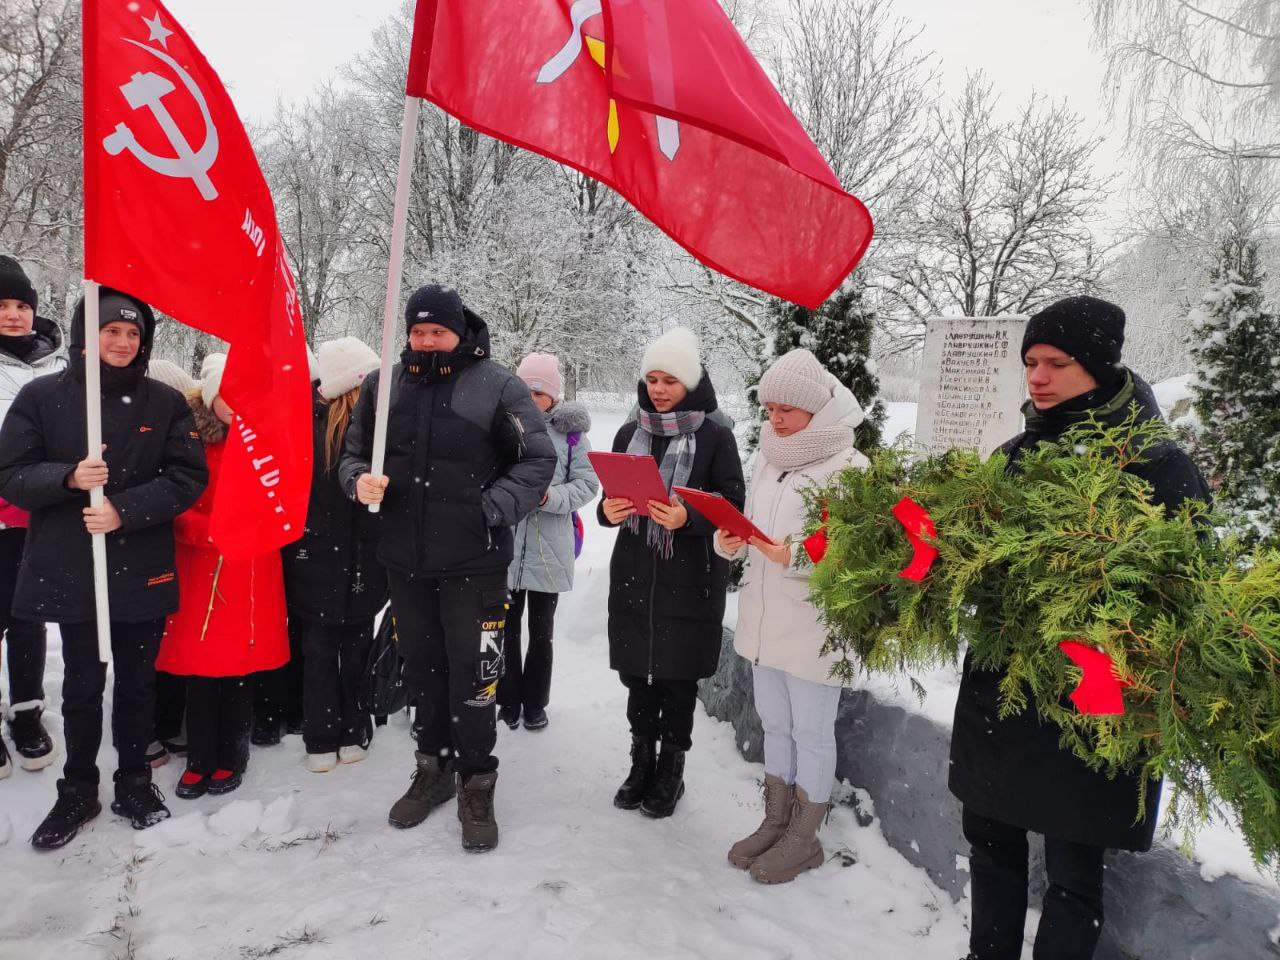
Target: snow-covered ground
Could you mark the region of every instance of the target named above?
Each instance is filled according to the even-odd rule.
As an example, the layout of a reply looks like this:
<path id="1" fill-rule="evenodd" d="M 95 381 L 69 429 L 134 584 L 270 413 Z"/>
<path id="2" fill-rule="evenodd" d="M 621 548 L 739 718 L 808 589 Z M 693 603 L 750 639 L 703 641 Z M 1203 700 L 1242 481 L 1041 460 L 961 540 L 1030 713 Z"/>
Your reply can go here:
<path id="1" fill-rule="evenodd" d="M 612 807 L 611 797 L 628 766 L 624 691 L 608 667 L 605 622 L 608 559 L 614 535 L 588 518 L 576 589 L 563 597 L 557 617 L 556 664 L 549 727 L 538 734 L 499 727 L 497 813 L 503 836 L 497 851 L 479 856 L 462 852 L 453 807 L 444 806 L 419 827 L 404 832 L 387 826 L 386 811 L 408 783 L 413 749 L 403 716 L 378 732 L 367 761 L 318 776 L 304 771 L 301 738 L 288 736 L 280 747 L 254 748 L 245 785 L 227 797 L 184 801 L 171 797 L 181 766 L 174 762 L 156 772 L 175 819 L 138 833 L 107 811 L 64 850 L 37 854 L 25 841 L 53 801 L 58 766 L 34 775 L 18 769 L 0 785 L 0 960 L 247 958 L 469 958 L 501 954 L 526 958 L 753 958 L 866 956 L 884 960 L 951 960 L 965 952 L 967 901 L 956 904 L 886 844 L 876 824 L 859 828 L 849 807 L 837 806 L 823 832 L 829 862 L 791 884 L 765 888 L 726 864 L 726 848 L 758 822 L 760 768 L 739 758 L 731 728 L 699 712 L 686 777 L 688 790 L 672 820 L 654 821 Z M 1228 871 L 1260 882 L 1238 837 L 1222 827 L 1205 833 L 1199 847 L 1207 879 Z M 923 679 L 930 695 L 920 707 L 906 686 L 877 678 L 876 692 L 948 723 L 955 696 L 955 674 L 942 671 Z M 58 709 L 62 667 L 56 630 L 50 629 L 49 726 L 62 738 Z M 592 444 L 607 448 L 625 409 L 596 410 Z M 914 426 L 915 404 L 891 403 L 886 439 Z M 100 755 L 106 803 L 113 758 L 108 742 Z"/>
<path id="2" fill-rule="evenodd" d="M 823 833 L 829 861 L 788 886 L 764 887 L 726 863 L 725 850 L 759 821 L 758 768 L 739 758 L 731 728 L 699 713 L 686 775 L 688 790 L 671 820 L 655 821 L 612 807 L 612 795 L 628 766 L 624 690 L 608 667 L 604 612 L 612 534 L 589 521 L 576 589 L 560 603 L 550 727 L 538 733 L 500 729 L 497 813 L 503 836 L 497 850 L 480 856 L 462 852 L 454 809 L 444 806 L 417 828 L 402 832 L 387 825 L 386 810 L 407 784 L 413 761 L 406 721 L 401 716 L 379 731 L 367 760 L 320 776 L 305 772 L 300 737 L 254 751 L 243 788 L 223 798 L 173 799 L 177 762 L 156 771 L 175 818 L 149 831 L 135 832 L 107 810 L 63 851 L 36 853 L 25 841 L 52 802 L 58 766 L 35 775 L 18 769 L 0 785 L 0 959 L 29 960 L 212 958 L 463 958 L 500 955 L 524 958 L 753 958 L 866 956 L 884 960 L 951 960 L 965 952 L 965 911 L 886 845 L 877 827 L 859 828 L 849 807 L 837 807 Z M 51 728 L 61 738 L 58 704 L 62 665 L 52 629 L 48 677 Z M 601 411 L 591 435 L 595 446 L 607 447 L 624 411 Z M 104 803 L 114 756 L 103 745 Z"/>

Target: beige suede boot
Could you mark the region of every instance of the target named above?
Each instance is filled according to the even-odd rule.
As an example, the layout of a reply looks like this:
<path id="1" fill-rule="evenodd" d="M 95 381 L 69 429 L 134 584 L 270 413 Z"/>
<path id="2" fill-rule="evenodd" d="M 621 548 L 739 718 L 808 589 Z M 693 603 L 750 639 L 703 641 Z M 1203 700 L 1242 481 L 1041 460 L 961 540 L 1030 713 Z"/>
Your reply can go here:
<path id="1" fill-rule="evenodd" d="M 804 788 L 797 786 L 788 825 L 780 839 L 766 851 L 755 859 L 750 868 L 751 877 L 759 882 L 771 884 L 789 882 L 803 872 L 821 866 L 824 860 L 824 851 L 816 835 L 829 809 L 829 802 L 816 803 L 810 802 Z"/>
<path id="2" fill-rule="evenodd" d="M 744 870 L 750 868 L 755 859 L 771 847 L 783 834 L 790 820 L 793 796 L 793 787 L 774 775 L 766 773 L 763 788 L 765 811 L 764 819 L 755 832 L 733 844 L 728 854 L 729 861 L 735 866 Z"/>

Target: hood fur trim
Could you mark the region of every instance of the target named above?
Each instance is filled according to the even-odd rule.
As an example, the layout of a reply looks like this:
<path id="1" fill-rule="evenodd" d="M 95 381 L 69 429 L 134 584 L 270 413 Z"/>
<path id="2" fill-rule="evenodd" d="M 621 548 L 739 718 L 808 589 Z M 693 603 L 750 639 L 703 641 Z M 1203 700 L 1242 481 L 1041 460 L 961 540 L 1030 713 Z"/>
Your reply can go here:
<path id="1" fill-rule="evenodd" d="M 196 427 L 202 441 L 206 445 L 221 443 L 226 440 L 228 433 L 228 428 L 205 403 L 198 386 L 186 394 L 187 401 L 192 411 Z"/>

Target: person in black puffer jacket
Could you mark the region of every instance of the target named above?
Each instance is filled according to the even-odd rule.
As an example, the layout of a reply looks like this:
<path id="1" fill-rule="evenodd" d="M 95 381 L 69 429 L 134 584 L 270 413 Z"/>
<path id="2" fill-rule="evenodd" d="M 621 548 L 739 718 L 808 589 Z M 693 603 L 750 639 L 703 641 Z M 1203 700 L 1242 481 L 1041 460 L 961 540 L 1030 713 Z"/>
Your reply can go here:
<path id="1" fill-rule="evenodd" d="M 384 476 L 370 474 L 379 373 L 367 376 L 349 428 L 339 476 L 347 494 L 366 504 L 381 503 L 379 558 L 388 569 L 391 602 L 410 695 L 418 702 L 418 752 L 413 784 L 388 815 L 393 826 L 413 827 L 454 793 L 453 773 L 460 777 L 459 810 L 465 849 L 489 850 L 499 841 L 492 800 L 497 777 L 495 692 L 503 671 L 502 642 L 509 597 L 505 575 L 513 556 L 512 527 L 538 506 L 553 477 L 557 457 L 544 420 L 523 381 L 491 359 L 488 327 L 450 288 L 430 284 L 415 291 L 406 304 L 408 346 L 392 372 Z"/>
<path id="2" fill-rule="evenodd" d="M 155 330 L 153 311 L 139 300 L 104 287 L 100 295 L 101 397 L 103 452 L 86 455 L 84 302 L 77 305 L 70 327 L 70 367 L 59 375 L 38 378 L 21 389 L 0 430 L 0 496 L 31 513 L 29 531 L 14 598 L 14 616 L 59 623 L 65 669 L 62 694 L 67 758 L 55 806 L 32 836 L 33 846 L 46 849 L 63 845 L 99 810 L 97 757 L 102 732 L 102 706 L 107 666 L 99 661 L 90 533 L 106 533 L 114 685 L 112 726 L 118 758 L 112 809 L 142 829 L 168 816 L 145 756 L 155 720 L 155 663 L 167 615 L 179 607 L 172 520 L 195 502 L 208 481 L 206 460 L 187 402 L 177 391 L 145 376 Z M 88 507 L 87 490 L 104 485 L 103 506 Z"/>
<path id="3" fill-rule="evenodd" d="M 376 557 L 379 528 L 377 516 L 347 497 L 338 480 L 338 462 L 363 380 L 379 367 L 379 355 L 356 338 L 344 337 L 319 346 L 320 404 L 314 420 L 313 474 L 307 522 L 302 538 L 282 549 L 290 621 L 299 629 L 304 649 L 303 734 L 309 771 L 327 772 L 339 762 L 350 763 L 363 759 L 373 734 L 369 716 L 359 705 L 359 687 L 373 638 L 375 618 L 387 600 L 387 573 Z"/>
<path id="4" fill-rule="evenodd" d="M 1017 960 L 1022 954 L 1028 878 L 1027 831 L 1044 834 L 1048 883 L 1034 949 L 1035 960 L 1088 960 L 1093 954 L 1103 922 L 1104 851 L 1109 848 L 1143 852 L 1151 847 L 1157 817 L 1161 782 L 1146 783 L 1145 816 L 1137 821 L 1141 784 L 1135 775 L 1110 777 L 1092 770 L 1069 749 L 1060 746 L 1057 726 L 1040 718 L 1033 707 L 1001 721 L 999 711 L 1001 673 L 976 669 L 966 656 L 954 720 L 949 787 L 963 805 L 963 828 L 973 850 L 970 859 L 973 911 L 969 956 L 975 960 Z M 1110 426 L 1125 422 L 1136 404 L 1141 419 L 1161 418 L 1151 387 L 1120 363 L 1125 317 L 1120 307 L 1092 297 L 1073 297 L 1056 303 L 1030 318 L 1021 347 L 1031 399 L 1024 407 L 1027 429 L 1002 447 L 1014 472 L 1022 455 L 1043 441 L 1051 442 L 1091 415 Z M 1150 483 L 1153 501 L 1172 513 L 1186 499 L 1208 502 L 1212 494 L 1192 460 L 1170 439 L 1150 449 L 1144 460 L 1125 469 Z"/>
<path id="5" fill-rule="evenodd" d="M 713 675 L 718 665 L 730 565 L 713 550 L 714 525 L 676 500 L 670 506 L 650 502 L 651 519 L 637 517 L 630 499 L 606 497 L 597 508 L 600 523 L 620 527 L 611 558 L 608 629 L 611 665 L 629 691 L 627 713 L 632 735 L 632 769 L 614 797 L 615 805 L 657 818 L 671 816 L 682 793 L 685 753 L 690 749 L 698 679 Z M 643 356 L 636 419 L 624 424 L 614 439 L 613 451 L 653 456 L 669 493 L 676 484 L 720 494 L 740 510 L 745 502 L 745 482 L 733 430 L 719 421 L 715 390 L 702 364 L 695 334 L 677 327 L 651 343 Z"/>

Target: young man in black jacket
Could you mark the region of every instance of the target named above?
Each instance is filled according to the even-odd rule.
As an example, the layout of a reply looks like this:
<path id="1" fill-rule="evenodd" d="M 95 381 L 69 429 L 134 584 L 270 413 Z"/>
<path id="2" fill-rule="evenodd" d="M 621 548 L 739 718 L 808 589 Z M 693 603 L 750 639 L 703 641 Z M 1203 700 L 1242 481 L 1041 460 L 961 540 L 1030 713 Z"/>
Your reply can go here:
<path id="1" fill-rule="evenodd" d="M 949 787 L 963 805 L 963 830 L 972 847 L 970 860 L 972 911 L 969 960 L 1019 960 L 1028 900 L 1028 830 L 1044 835 L 1048 884 L 1033 952 L 1034 960 L 1087 960 L 1092 957 L 1103 925 L 1104 852 L 1109 848 L 1144 852 L 1152 846 L 1161 782 L 1146 783 L 1144 818 L 1135 820 L 1143 785 L 1137 775 L 1109 776 L 1091 769 L 1060 741 L 1057 725 L 1041 720 L 1034 707 L 1002 720 L 999 715 L 1001 672 L 979 670 L 966 658 L 954 717 Z M 1140 421 L 1162 418 L 1150 386 L 1121 363 L 1125 316 L 1119 306 L 1091 297 L 1072 297 L 1055 303 L 1029 319 L 1022 346 L 1030 399 L 1023 409 L 1027 429 L 1001 447 L 1015 473 L 1022 455 L 1043 441 L 1056 442 L 1067 429 L 1092 417 L 1113 427 L 1127 420 L 1136 405 Z M 1124 469 L 1151 483 L 1153 502 L 1173 513 L 1185 499 L 1209 502 L 1211 494 L 1195 463 L 1171 440 L 1164 440 Z"/>
<path id="2" fill-rule="evenodd" d="M 450 288 L 430 284 L 415 291 L 406 305 L 407 348 L 392 373 L 384 476 L 370 474 L 378 373 L 367 376 L 347 436 L 339 476 L 346 492 L 363 504 L 380 503 L 383 527 L 377 555 L 388 570 L 392 610 L 411 696 L 418 702 L 418 763 L 410 789 L 390 810 L 389 822 L 398 827 L 413 827 L 457 791 L 464 849 L 491 850 L 499 841 L 492 800 L 497 777 L 495 691 L 503 670 L 502 641 L 508 598 L 506 573 L 513 556 L 512 527 L 539 505 L 553 478 L 557 457 L 543 418 L 523 381 L 490 359 L 488 326 Z"/>
<path id="3" fill-rule="evenodd" d="M 104 451 L 86 454 L 84 301 L 76 306 L 70 333 L 70 366 L 62 374 L 37 379 L 22 388 L 0 430 L 0 496 L 32 513 L 13 604 L 15 617 L 59 623 L 65 669 L 62 706 L 67 757 L 55 805 L 30 839 L 35 848 L 60 848 L 100 811 L 96 758 L 101 740 L 106 665 L 99 661 L 90 534 L 106 534 L 114 684 L 112 725 L 118 760 L 112 809 L 140 830 L 169 816 L 145 758 L 154 723 L 155 663 L 166 618 L 179 605 L 171 520 L 194 503 L 208 481 L 205 458 L 187 403 L 177 391 L 145 376 L 156 321 L 149 306 L 104 286 L 100 297 L 101 399 Z M 103 506 L 89 507 L 88 490 L 104 486 Z"/>

